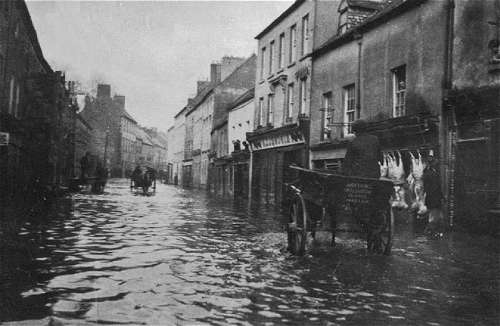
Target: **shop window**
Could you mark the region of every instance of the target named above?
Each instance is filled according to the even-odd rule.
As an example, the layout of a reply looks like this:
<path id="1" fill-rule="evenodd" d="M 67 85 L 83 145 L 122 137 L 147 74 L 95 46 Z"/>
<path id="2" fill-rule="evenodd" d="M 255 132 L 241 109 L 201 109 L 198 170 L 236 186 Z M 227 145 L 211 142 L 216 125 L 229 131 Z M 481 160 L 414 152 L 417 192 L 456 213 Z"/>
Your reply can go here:
<path id="1" fill-rule="evenodd" d="M 279 38 L 279 51 L 278 68 L 280 69 L 284 67 L 285 57 L 285 35 L 286 34 L 282 33 Z"/>
<path id="2" fill-rule="evenodd" d="M 289 53 L 289 63 L 291 63 L 295 62 L 296 58 L 296 31 L 296 25 L 294 25 L 290 27 L 290 34 Z"/>
<path id="3" fill-rule="evenodd" d="M 356 106 L 355 91 L 355 84 L 352 84 L 344 87 L 344 126 L 345 124 L 344 131 L 344 135 L 352 135 L 352 123 L 355 119 Z"/>
<path id="4" fill-rule="evenodd" d="M 406 115 L 406 66 L 401 66 L 392 70 L 393 88 L 393 117 L 400 117 Z"/>
<path id="5" fill-rule="evenodd" d="M 322 108 L 322 122 L 321 137 L 321 141 L 325 141 L 330 139 L 330 135 L 331 131 L 330 129 L 330 125 L 333 121 L 332 93 L 330 92 L 326 92 L 328 93 L 323 94 L 322 103 L 323 103 Z"/>

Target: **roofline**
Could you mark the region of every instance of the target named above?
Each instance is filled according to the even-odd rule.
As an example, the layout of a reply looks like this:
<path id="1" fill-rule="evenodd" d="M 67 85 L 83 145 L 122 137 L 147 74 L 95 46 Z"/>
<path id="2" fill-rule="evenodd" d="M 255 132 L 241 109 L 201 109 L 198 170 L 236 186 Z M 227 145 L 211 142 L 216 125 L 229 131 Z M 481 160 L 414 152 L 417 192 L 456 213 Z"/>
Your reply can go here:
<path id="1" fill-rule="evenodd" d="M 216 84 L 212 85 L 210 90 L 194 105 L 192 109 L 191 109 L 186 113 L 186 117 L 187 116 L 196 110 L 201 103 L 213 92 L 215 88 L 222 84 L 228 79 L 238 72 L 242 67 L 255 57 L 256 59 L 256 55 L 257 54 L 253 53 L 247 58 L 238 66 L 223 80 Z"/>
<path id="2" fill-rule="evenodd" d="M 131 121 L 137 124 L 138 124 L 138 123 L 135 119 L 131 117 L 129 113 L 125 112 L 124 113 L 123 111 L 121 116 L 126 118 Z"/>
<path id="3" fill-rule="evenodd" d="M 202 96 L 197 102 L 186 114 L 186 116 L 190 115 L 193 112 L 198 108 L 201 103 L 203 103 L 206 98 L 212 93 L 216 86 L 223 82 L 221 82 L 215 85 L 209 86 L 207 87 L 211 88 L 207 91 L 207 93 Z"/>
<path id="4" fill-rule="evenodd" d="M 232 103 L 230 105 L 228 111 L 231 111 L 244 104 L 252 100 L 254 100 L 255 94 L 255 87 L 253 87 L 249 89 Z"/>
<path id="5" fill-rule="evenodd" d="M 311 53 L 312 58 L 317 57 L 329 51 L 359 38 L 360 34 L 365 33 L 377 27 L 383 23 L 427 1 L 428 0 L 401 0 L 403 1 L 393 7 L 389 6 L 383 9 L 378 13 L 368 18 L 360 24 L 341 35 L 333 38 L 327 41 Z"/>
<path id="6" fill-rule="evenodd" d="M 35 29 L 27 6 L 24 0 L 16 2 L 19 10 L 22 11 L 22 14 L 25 19 L 28 37 L 29 37 L 37 57 L 42 65 L 47 71 L 47 72 L 54 73 L 53 69 L 51 67 L 46 60 L 44 56 L 38 40 L 37 34 Z"/>
<path id="7" fill-rule="evenodd" d="M 223 121 L 217 125 L 212 128 L 211 133 L 211 134 L 215 131 L 222 128 L 223 127 L 228 124 L 228 120 L 227 119 Z"/>
<path id="8" fill-rule="evenodd" d="M 181 114 L 182 114 L 182 112 L 188 107 L 186 106 L 184 107 L 173 117 L 176 118 Z"/>
<path id="9" fill-rule="evenodd" d="M 281 14 L 265 28 L 254 38 L 258 40 L 273 28 L 287 17 L 292 12 L 305 2 L 305 0 L 297 0 Z"/>

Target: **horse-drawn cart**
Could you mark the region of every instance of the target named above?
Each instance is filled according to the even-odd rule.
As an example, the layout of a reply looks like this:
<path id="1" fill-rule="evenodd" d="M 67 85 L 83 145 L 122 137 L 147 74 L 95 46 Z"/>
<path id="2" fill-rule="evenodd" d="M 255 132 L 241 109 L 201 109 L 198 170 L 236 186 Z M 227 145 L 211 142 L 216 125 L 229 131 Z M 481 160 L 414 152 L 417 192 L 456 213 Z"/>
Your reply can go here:
<path id="1" fill-rule="evenodd" d="M 384 180 L 339 175 L 328 171 L 319 171 L 306 169 L 294 166 L 290 166 L 298 175 L 297 180 L 287 185 L 290 199 L 289 204 L 288 245 L 290 252 L 299 255 L 305 253 L 308 231 L 314 239 L 317 230 L 328 228 L 332 235 L 332 244 L 335 244 L 335 235 L 339 221 L 351 221 L 343 226 L 350 225 L 353 230 L 366 234 L 367 248 L 369 252 L 385 254 L 390 254 L 393 237 L 394 221 L 393 214 L 389 200 L 393 191 L 393 182 Z"/>
<path id="2" fill-rule="evenodd" d="M 142 194 L 147 195 L 151 187 L 153 194 L 156 190 L 156 173 L 151 169 L 145 170 L 141 169 L 134 172 L 130 179 L 130 188 L 132 192 L 138 191 L 138 190 L 142 192 Z"/>

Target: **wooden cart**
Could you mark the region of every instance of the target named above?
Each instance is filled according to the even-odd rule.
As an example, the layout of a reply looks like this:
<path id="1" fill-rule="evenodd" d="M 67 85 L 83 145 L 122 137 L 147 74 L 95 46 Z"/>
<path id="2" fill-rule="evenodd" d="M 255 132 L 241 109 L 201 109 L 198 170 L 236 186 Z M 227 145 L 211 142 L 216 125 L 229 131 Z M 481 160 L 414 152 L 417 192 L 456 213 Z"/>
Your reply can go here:
<path id="1" fill-rule="evenodd" d="M 390 254 L 393 239 L 394 221 L 393 213 L 389 200 L 393 190 L 393 182 L 385 180 L 357 177 L 345 176 L 325 171 L 310 170 L 294 166 L 290 166 L 298 175 L 297 180 L 287 185 L 289 202 L 288 247 L 291 252 L 298 255 L 302 255 L 306 251 L 307 237 L 308 232 L 314 238 L 316 231 L 327 228 L 332 234 L 332 245 L 335 245 L 335 235 L 339 220 L 349 220 L 351 226 L 357 226 L 352 230 L 344 230 L 349 231 L 363 232 L 366 236 L 367 248 L 369 252 L 384 254 Z"/>

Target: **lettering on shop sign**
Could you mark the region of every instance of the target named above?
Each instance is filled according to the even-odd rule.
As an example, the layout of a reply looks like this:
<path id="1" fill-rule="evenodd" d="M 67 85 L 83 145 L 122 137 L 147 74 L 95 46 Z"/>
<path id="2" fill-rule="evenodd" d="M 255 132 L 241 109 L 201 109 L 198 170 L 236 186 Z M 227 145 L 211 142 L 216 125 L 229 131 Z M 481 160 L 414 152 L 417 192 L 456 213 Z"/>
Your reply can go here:
<path id="1" fill-rule="evenodd" d="M 345 197 L 345 204 L 362 204 L 366 205 L 370 203 L 370 199 L 372 195 L 373 191 L 373 185 L 364 183 L 351 182 L 346 184 L 344 189 Z"/>
<path id="2" fill-rule="evenodd" d="M 271 136 L 258 141 L 254 141 L 252 144 L 252 148 L 254 151 L 259 150 L 270 148 L 290 145 L 302 143 L 304 142 L 303 137 L 300 135 L 294 138 L 289 134 L 285 134 L 281 135 Z"/>

